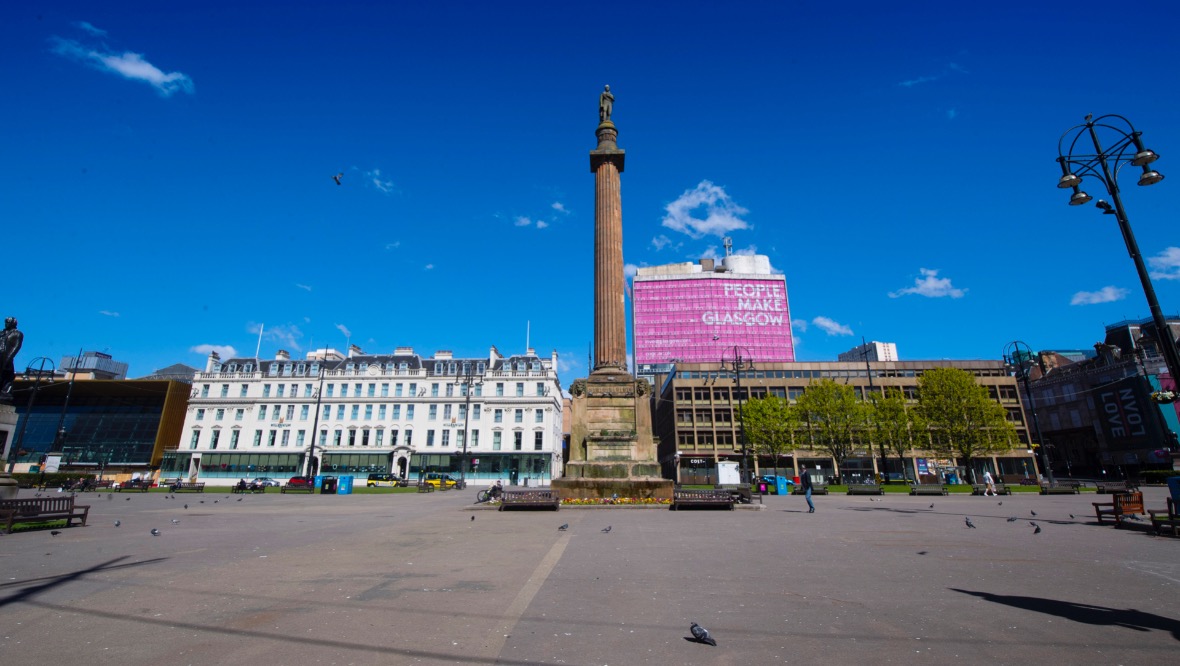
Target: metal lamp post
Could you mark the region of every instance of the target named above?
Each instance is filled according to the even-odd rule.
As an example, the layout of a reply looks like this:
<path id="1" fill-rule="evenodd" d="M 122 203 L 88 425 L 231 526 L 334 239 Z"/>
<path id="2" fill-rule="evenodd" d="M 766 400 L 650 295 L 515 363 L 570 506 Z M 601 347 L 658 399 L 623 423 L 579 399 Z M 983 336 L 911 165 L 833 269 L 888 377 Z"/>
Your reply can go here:
<path id="1" fill-rule="evenodd" d="M 1019 341 L 1013 341 L 1005 347 L 1004 356 L 1006 364 L 1017 372 L 1025 387 L 1025 393 L 1028 397 L 1030 410 L 1034 426 L 1037 446 L 1041 454 L 1041 464 L 1051 484 L 1055 481 L 1051 467 L 1048 449 L 1042 437 L 1035 405 L 1035 399 L 1030 388 L 1029 377 L 1033 356 L 1032 350 L 1026 343 Z"/>
<path id="2" fill-rule="evenodd" d="M 471 396 L 473 387 L 482 384 L 482 377 L 477 379 L 472 366 L 468 365 L 464 373 L 456 376 L 456 382 L 464 387 L 465 401 L 464 417 L 463 446 L 461 456 L 460 479 L 460 487 L 465 488 L 466 484 L 466 472 L 468 461 L 468 442 L 470 435 L 469 429 Z"/>
<path id="3" fill-rule="evenodd" d="M 324 361 L 320 360 L 319 382 L 319 386 L 316 392 L 316 405 L 307 467 L 308 475 L 314 477 L 318 470 L 318 465 L 315 458 L 316 442 L 318 435 L 318 422 L 320 414 L 322 400 L 325 369 Z"/>
<path id="4" fill-rule="evenodd" d="M 1095 118 L 1087 114 L 1084 123 L 1067 130 L 1059 141 L 1059 162 L 1063 174 L 1057 183 L 1059 188 L 1071 188 L 1073 193 L 1069 201 L 1070 206 L 1084 204 L 1092 200 L 1091 196 L 1079 188 L 1084 176 L 1091 176 L 1099 180 L 1113 200 L 1114 206 L 1100 199 L 1095 205 L 1106 214 L 1115 215 L 1128 252 L 1134 263 L 1157 331 L 1158 339 L 1165 362 L 1173 381 L 1180 381 L 1180 360 L 1174 339 L 1158 302 L 1151 280 L 1132 231 L 1121 198 L 1116 178 L 1123 167 L 1129 165 L 1143 169 L 1137 185 L 1148 186 L 1162 181 L 1164 176 L 1150 166 L 1159 156 L 1155 152 L 1145 148 L 1140 139 L 1141 133 L 1124 117 L 1112 113 Z M 1115 140 L 1105 151 L 1099 140 L 1098 129 Z M 1169 403 L 1175 401 L 1175 391 L 1169 395 L 1155 394 L 1156 402 Z M 1094 153 L 1086 153 L 1087 145 L 1078 145 L 1084 135 L 1089 136 Z"/>
<path id="5" fill-rule="evenodd" d="M 721 360 L 721 366 L 723 370 L 728 371 L 732 370 L 736 383 L 737 393 L 739 428 L 739 438 L 742 456 L 742 465 L 741 480 L 743 484 L 751 484 L 746 434 L 744 426 L 741 374 L 744 371 L 753 369 L 753 360 L 748 349 L 734 345 L 731 358 L 728 350 Z"/>
<path id="6" fill-rule="evenodd" d="M 22 449 L 25 432 L 32 415 L 32 409 L 35 403 L 35 399 L 45 373 L 45 368 L 48 363 L 50 370 L 49 384 L 53 382 L 52 374 L 56 369 L 54 362 L 46 357 L 34 358 L 26 368 L 25 373 L 26 377 L 33 372 L 33 365 L 39 363 L 24 418 L 21 422 L 21 426 L 9 451 L 7 472 L 11 474 L 15 466 L 15 458 L 18 452 Z"/>

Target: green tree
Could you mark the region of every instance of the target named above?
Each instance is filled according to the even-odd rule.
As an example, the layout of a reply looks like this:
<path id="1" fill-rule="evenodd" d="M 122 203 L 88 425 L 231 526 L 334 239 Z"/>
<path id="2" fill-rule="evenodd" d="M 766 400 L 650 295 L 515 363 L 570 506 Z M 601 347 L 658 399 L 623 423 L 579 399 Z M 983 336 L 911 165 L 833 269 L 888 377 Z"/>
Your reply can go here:
<path id="1" fill-rule="evenodd" d="M 977 457 L 1007 451 L 1013 448 L 1017 439 L 1015 426 L 1007 420 L 1005 407 L 990 398 L 986 388 L 977 384 L 972 374 L 957 368 L 935 368 L 924 372 L 919 379 L 919 413 L 926 425 L 933 450 L 955 457 L 972 469 L 972 461 Z"/>
<path id="2" fill-rule="evenodd" d="M 897 454 L 904 474 L 908 479 L 909 475 L 904 456 L 913 449 L 913 438 L 916 432 L 918 437 L 925 438 L 924 428 L 919 410 L 910 407 L 902 391 L 897 388 L 891 387 L 886 389 L 884 395 L 873 393 L 870 411 L 870 429 L 873 439 L 882 450 Z"/>
<path id="3" fill-rule="evenodd" d="M 817 382 L 813 381 L 796 401 L 795 407 L 799 420 L 807 426 L 810 448 L 825 452 L 836 461 L 835 474 L 839 479 L 844 460 L 851 456 L 856 448 L 854 434 L 864 429 L 867 410 L 865 403 L 860 400 L 851 386 L 839 384 L 828 378 Z"/>
<path id="4" fill-rule="evenodd" d="M 743 426 L 749 443 L 755 453 L 770 456 L 774 462 L 774 474 L 778 474 L 778 460 L 781 455 L 792 448 L 792 434 L 798 424 L 794 412 L 786 399 L 771 395 L 760 398 L 752 398 L 744 403 L 742 411 Z"/>

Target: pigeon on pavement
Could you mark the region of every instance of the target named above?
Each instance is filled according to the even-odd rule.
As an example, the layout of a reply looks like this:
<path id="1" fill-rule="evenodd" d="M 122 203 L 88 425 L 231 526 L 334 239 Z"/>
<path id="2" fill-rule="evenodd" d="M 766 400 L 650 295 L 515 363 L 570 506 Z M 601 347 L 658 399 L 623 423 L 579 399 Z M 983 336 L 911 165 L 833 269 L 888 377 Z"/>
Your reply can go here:
<path id="1" fill-rule="evenodd" d="M 121 522 L 120 520 L 116 520 L 114 524 L 115 527 L 119 527 L 121 526 Z"/>
<path id="2" fill-rule="evenodd" d="M 965 524 L 967 528 L 975 529 L 976 527 L 973 523 L 969 517 L 965 517 Z"/>
<path id="3" fill-rule="evenodd" d="M 57 530 L 54 530 L 50 532 L 51 534 L 51 536 L 55 537 L 61 534 L 61 531 Z"/>
<path id="4" fill-rule="evenodd" d="M 185 504 L 184 505 L 184 509 L 186 509 L 186 511 L 189 507 L 187 503 Z"/>
<path id="5" fill-rule="evenodd" d="M 568 523 L 560 525 L 559 527 L 559 531 L 566 531 L 569 527 Z"/>
<path id="6" fill-rule="evenodd" d="M 934 504 L 933 503 L 929 505 L 929 508 L 932 509 L 934 508 Z"/>
<path id="7" fill-rule="evenodd" d="M 473 514 L 471 517 L 471 521 L 474 521 L 475 520 L 475 516 Z"/>
<path id="8" fill-rule="evenodd" d="M 1036 526 L 1034 530 L 1034 534 L 1040 534 L 1042 530 L 1040 526 Z"/>
<path id="9" fill-rule="evenodd" d="M 180 521 L 177 519 L 173 519 L 171 520 L 172 524 L 179 524 Z"/>
<path id="10" fill-rule="evenodd" d="M 717 646 L 717 642 L 710 635 L 707 629 L 706 629 L 695 622 L 690 623 L 690 630 L 694 638 L 699 642 L 713 646 Z"/>
<path id="11" fill-rule="evenodd" d="M 150 532 L 153 536 L 159 536 L 161 533 L 158 529 L 154 528 L 152 528 Z"/>
<path id="12" fill-rule="evenodd" d="M 1038 514 L 1034 511 L 1030 510 L 1030 514 L 1034 517 L 1038 516 L 1036 515 Z"/>
<path id="13" fill-rule="evenodd" d="M 608 526 L 601 531 L 608 534 L 610 532 L 612 528 L 611 526 Z"/>

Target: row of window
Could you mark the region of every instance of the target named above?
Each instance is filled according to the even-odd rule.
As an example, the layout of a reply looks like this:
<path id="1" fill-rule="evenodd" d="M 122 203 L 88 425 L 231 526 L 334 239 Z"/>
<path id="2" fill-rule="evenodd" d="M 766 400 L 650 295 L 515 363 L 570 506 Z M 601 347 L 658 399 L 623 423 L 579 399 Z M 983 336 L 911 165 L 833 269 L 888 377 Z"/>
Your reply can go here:
<path id="1" fill-rule="evenodd" d="M 264 405 L 258 405 L 258 420 L 295 421 L 297 406 L 299 410 L 298 420 L 305 421 L 310 417 L 310 405 Z M 377 420 L 386 420 L 388 413 L 391 420 L 401 420 L 401 404 L 384 405 L 363 405 L 363 420 L 370 421 L 374 419 L 374 406 Z M 442 409 L 442 420 L 467 420 L 467 405 L 443 404 Z M 498 408 L 493 410 L 493 423 L 505 423 L 505 412 L 510 412 L 513 423 L 524 423 L 525 408 L 507 410 Z M 361 411 L 362 405 L 336 405 L 336 420 L 345 420 L 347 412 L 349 420 L 362 420 Z M 223 408 L 209 409 L 196 408 L 195 421 L 205 421 L 207 412 L 212 411 L 214 421 L 225 420 L 228 409 Z M 429 404 L 427 420 L 432 421 L 439 420 L 439 404 Z M 471 421 L 481 421 L 482 405 L 472 405 Z M 321 418 L 327 420 L 332 418 L 333 405 L 324 405 Z M 544 410 L 535 408 L 533 423 L 544 423 Z M 415 405 L 408 404 L 405 411 L 407 421 L 415 418 Z M 243 421 L 245 409 L 237 407 L 233 414 L 235 421 Z"/>
<path id="2" fill-rule="evenodd" d="M 363 446 L 385 447 L 385 429 L 345 429 L 336 428 L 330 433 L 328 429 L 321 430 L 317 443 L 319 447 Z M 307 430 L 296 430 L 293 437 L 291 429 L 272 429 L 268 430 L 253 430 L 252 447 L 272 447 L 305 446 Z M 450 447 L 453 439 L 455 447 L 464 448 L 464 432 L 460 430 L 453 431 L 449 429 L 438 431 L 431 429 L 425 431 L 425 447 L 432 448 L 437 445 L 442 448 Z M 216 450 L 222 445 L 223 431 L 214 428 L 208 435 L 208 449 Z M 241 444 L 241 429 L 229 431 L 225 444 L 228 449 L 237 450 Z M 523 450 L 526 433 L 518 430 L 510 433 L 512 450 Z M 201 429 L 193 428 L 188 449 L 194 450 L 200 447 L 204 435 Z M 492 434 L 492 451 L 500 451 L 504 445 L 504 432 L 495 430 Z M 534 431 L 533 436 L 534 451 L 544 450 L 544 431 Z M 404 430 L 402 446 L 413 447 L 413 430 Z M 471 431 L 470 448 L 479 448 L 480 431 Z M 389 446 L 398 446 L 399 430 L 389 430 Z"/>
<path id="3" fill-rule="evenodd" d="M 680 403 L 694 401 L 698 403 L 716 402 L 728 404 L 732 397 L 736 400 L 759 399 L 771 395 L 793 401 L 800 397 L 808 388 L 804 386 L 775 387 L 753 387 L 748 390 L 743 386 L 740 396 L 736 389 L 732 391 L 725 387 L 716 388 L 704 387 L 676 387 L 675 392 L 675 400 Z M 888 386 L 882 387 L 852 386 L 853 390 L 865 401 L 870 394 L 882 395 L 886 390 L 899 389 L 907 400 L 918 401 L 918 386 L 909 385 L 898 387 Z M 1003 401 L 1015 401 L 1019 398 L 1016 387 L 1009 385 L 996 386 L 990 385 L 986 387 L 992 400 Z"/>
<path id="4" fill-rule="evenodd" d="M 487 368 L 486 363 L 465 361 L 458 363 L 454 361 L 446 362 L 423 363 L 423 367 L 428 367 L 433 375 L 484 374 Z M 270 376 L 317 376 L 320 371 L 320 363 L 286 362 L 270 362 L 266 371 Z M 364 373 L 373 368 L 386 374 L 405 373 L 410 370 L 410 363 L 403 361 L 395 364 L 391 362 L 370 364 L 366 362 L 355 363 L 351 362 L 345 364 L 344 369 L 346 373 Z M 538 360 L 524 361 L 504 362 L 500 370 L 511 372 L 543 372 L 542 363 Z M 234 373 L 238 372 L 251 373 L 255 371 L 254 363 L 244 363 L 240 365 L 234 362 L 223 365 L 215 365 L 212 371 Z"/>
<path id="5" fill-rule="evenodd" d="M 336 383 L 326 384 L 324 397 L 390 397 L 390 383 Z M 263 383 L 261 397 L 265 398 L 274 397 L 298 397 L 300 385 L 296 383 L 289 384 L 279 384 Z M 468 393 L 468 383 L 451 383 L 443 384 L 432 382 L 429 389 L 429 397 L 440 397 L 440 385 L 446 397 L 466 397 Z M 425 385 L 420 390 L 417 382 L 402 383 L 393 383 L 393 397 L 424 397 L 428 394 Z M 535 382 L 535 396 L 547 396 L 550 392 L 546 382 Z M 526 397 L 526 382 L 515 382 L 514 393 L 515 397 Z M 500 398 L 507 395 L 505 382 L 496 382 L 494 395 Z M 213 384 L 201 384 L 200 397 L 209 399 L 213 390 Z M 314 384 L 306 383 L 303 387 L 303 397 L 310 398 L 315 396 Z M 218 397 L 230 398 L 231 384 L 221 384 Z M 472 384 L 471 396 L 482 397 L 482 384 Z M 237 397 L 248 397 L 249 384 L 242 383 Z"/>

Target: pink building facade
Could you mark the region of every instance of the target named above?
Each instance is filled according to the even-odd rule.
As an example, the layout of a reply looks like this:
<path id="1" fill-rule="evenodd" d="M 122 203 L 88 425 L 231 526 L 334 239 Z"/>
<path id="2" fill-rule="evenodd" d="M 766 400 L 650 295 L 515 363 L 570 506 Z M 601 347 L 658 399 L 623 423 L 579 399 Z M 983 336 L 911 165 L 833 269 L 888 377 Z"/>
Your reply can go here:
<path id="1" fill-rule="evenodd" d="M 786 283 L 783 275 L 701 271 L 682 274 L 637 274 L 633 282 L 633 353 L 637 366 L 677 362 L 700 363 L 718 362 L 726 352 L 736 346 L 744 347 L 755 362 L 791 362 L 795 361 Z"/>

